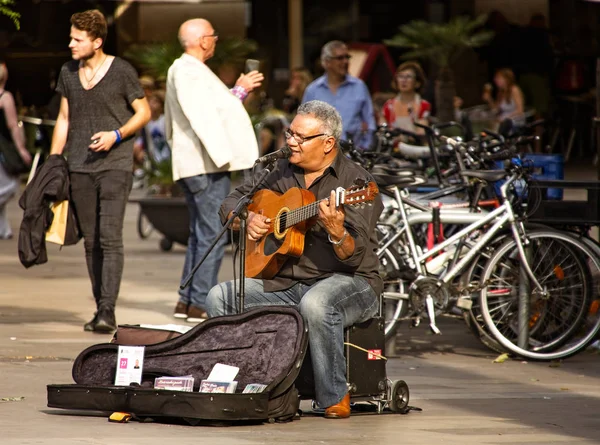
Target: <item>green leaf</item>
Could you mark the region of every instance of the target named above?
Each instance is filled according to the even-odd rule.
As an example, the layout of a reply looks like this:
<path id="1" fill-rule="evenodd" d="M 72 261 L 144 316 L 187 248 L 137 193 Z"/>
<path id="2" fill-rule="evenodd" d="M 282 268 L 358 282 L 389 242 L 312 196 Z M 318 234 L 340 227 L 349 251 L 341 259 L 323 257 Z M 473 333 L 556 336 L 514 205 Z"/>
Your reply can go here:
<path id="1" fill-rule="evenodd" d="M 0 0 L 0 15 L 3 15 L 7 17 L 12 21 L 18 31 L 20 28 L 20 20 L 21 14 L 15 11 L 11 7 L 15 4 L 14 0 Z"/>
<path id="2" fill-rule="evenodd" d="M 434 24 L 419 20 L 412 21 L 399 27 L 399 33 L 383 42 L 390 46 L 409 48 L 408 52 L 402 56 L 406 59 L 411 58 L 428 59 L 443 69 L 448 67 L 451 62 L 466 49 L 479 47 L 488 43 L 494 35 L 492 31 L 481 31 L 480 29 L 487 19 L 486 14 L 473 19 L 466 17 L 457 17 L 444 24 Z"/>
<path id="3" fill-rule="evenodd" d="M 142 71 L 158 79 L 166 79 L 167 73 L 169 68 L 176 59 L 183 53 L 179 41 L 175 40 L 171 42 L 142 45 L 132 45 L 125 53 L 125 57 L 129 59 L 136 65 L 140 67 Z"/>
<path id="4" fill-rule="evenodd" d="M 171 42 L 140 45 L 132 45 L 125 53 L 125 57 L 129 59 L 145 73 L 150 75 L 157 79 L 166 79 L 169 68 L 176 59 L 180 57 L 183 51 L 178 41 L 174 38 Z M 236 65 L 241 65 L 252 54 L 256 51 L 258 46 L 255 41 L 247 39 L 234 38 L 220 38 L 215 49 L 215 53 L 212 58 L 207 61 L 207 65 L 214 71 L 221 65 L 225 63 Z"/>

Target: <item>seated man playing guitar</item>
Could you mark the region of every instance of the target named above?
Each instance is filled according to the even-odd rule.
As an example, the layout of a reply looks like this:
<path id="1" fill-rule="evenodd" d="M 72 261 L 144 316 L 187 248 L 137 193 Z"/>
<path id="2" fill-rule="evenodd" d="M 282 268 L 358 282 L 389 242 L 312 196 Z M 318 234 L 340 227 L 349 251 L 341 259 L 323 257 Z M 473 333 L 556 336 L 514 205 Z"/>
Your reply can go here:
<path id="1" fill-rule="evenodd" d="M 345 377 L 344 328 L 369 319 L 377 313 L 379 296 L 383 286 L 378 273 L 375 226 L 382 209 L 382 203 L 370 174 L 344 156 L 338 145 L 342 130 L 341 116 L 333 107 L 321 101 L 310 101 L 300 106 L 294 119 L 285 134 L 292 153 L 289 159 L 279 159 L 275 168 L 266 178 L 249 207 L 247 223 L 247 275 L 254 278 L 245 278 L 245 309 L 268 305 L 292 305 L 297 307 L 308 326 L 309 343 L 314 374 L 316 403 L 325 410 L 325 418 L 346 418 L 350 416 L 350 400 Z M 236 298 L 233 282 L 217 284 L 207 295 L 207 311 L 210 317 L 236 313 Z M 252 182 L 239 187 L 226 198 L 221 207 L 221 220 L 226 221 L 242 195 L 251 190 Z M 264 257 L 263 267 L 254 267 Z M 364 201 L 373 201 L 365 206 Z"/>

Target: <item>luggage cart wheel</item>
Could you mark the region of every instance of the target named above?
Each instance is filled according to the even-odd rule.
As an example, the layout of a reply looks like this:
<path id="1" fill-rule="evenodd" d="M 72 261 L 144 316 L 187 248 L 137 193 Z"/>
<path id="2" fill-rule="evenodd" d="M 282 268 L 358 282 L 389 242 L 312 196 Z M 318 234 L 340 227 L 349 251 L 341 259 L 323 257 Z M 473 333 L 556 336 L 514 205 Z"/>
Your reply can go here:
<path id="1" fill-rule="evenodd" d="M 407 411 L 409 400 L 409 390 L 408 386 L 404 380 L 398 380 L 393 383 L 391 391 L 391 396 L 389 402 L 389 407 L 392 412 L 397 413 L 406 413 Z"/>
<path id="2" fill-rule="evenodd" d="M 159 246 L 162 251 L 169 251 L 172 249 L 173 243 L 171 240 L 165 237 L 166 238 L 162 238 L 159 243 Z"/>

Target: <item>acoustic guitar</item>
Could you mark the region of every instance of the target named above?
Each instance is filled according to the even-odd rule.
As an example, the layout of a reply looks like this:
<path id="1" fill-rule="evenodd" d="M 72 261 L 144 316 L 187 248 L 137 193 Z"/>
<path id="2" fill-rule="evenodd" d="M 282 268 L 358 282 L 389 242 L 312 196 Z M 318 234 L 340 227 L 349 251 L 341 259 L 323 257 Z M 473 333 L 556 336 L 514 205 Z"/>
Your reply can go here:
<path id="1" fill-rule="evenodd" d="M 247 240 L 246 260 L 246 276 L 253 278 L 272 279 L 283 265 L 288 256 L 298 257 L 302 255 L 304 248 L 304 238 L 307 230 L 315 224 L 320 201 L 329 201 L 328 197 L 317 202 L 312 192 L 299 188 L 293 188 L 281 194 L 268 190 L 260 190 L 254 195 L 252 203 L 248 207 L 249 211 L 266 216 L 272 220 L 267 234 L 257 241 Z M 336 189 L 336 205 L 352 206 L 363 205 L 372 201 L 379 191 L 375 182 L 361 183 L 346 189 L 341 188 Z"/>

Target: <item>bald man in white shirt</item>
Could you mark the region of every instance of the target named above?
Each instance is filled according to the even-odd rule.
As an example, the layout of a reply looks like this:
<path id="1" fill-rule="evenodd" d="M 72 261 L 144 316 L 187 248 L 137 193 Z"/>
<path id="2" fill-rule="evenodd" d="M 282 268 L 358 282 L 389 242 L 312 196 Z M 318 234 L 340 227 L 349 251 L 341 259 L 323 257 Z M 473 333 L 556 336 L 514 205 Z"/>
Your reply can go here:
<path id="1" fill-rule="evenodd" d="M 210 22 L 203 19 L 192 19 L 181 24 L 178 36 L 185 53 L 173 63 L 168 72 L 165 106 L 166 137 L 172 152 L 173 178 L 181 187 L 185 195 L 190 217 L 190 234 L 182 277 L 186 278 L 221 230 L 222 225 L 218 215 L 219 207 L 230 191 L 230 172 L 250 168 L 258 156 L 258 147 L 252 123 L 242 103 L 249 92 L 261 85 L 264 76 L 256 71 L 241 75 L 231 91 L 204 63 L 214 55 L 218 36 Z M 173 315 L 177 318 L 184 318 L 191 323 L 199 323 L 206 319 L 205 303 L 207 293 L 217 282 L 218 273 L 224 252 L 225 239 L 222 239 L 203 263 L 186 289 L 179 291 L 179 299 Z"/>

